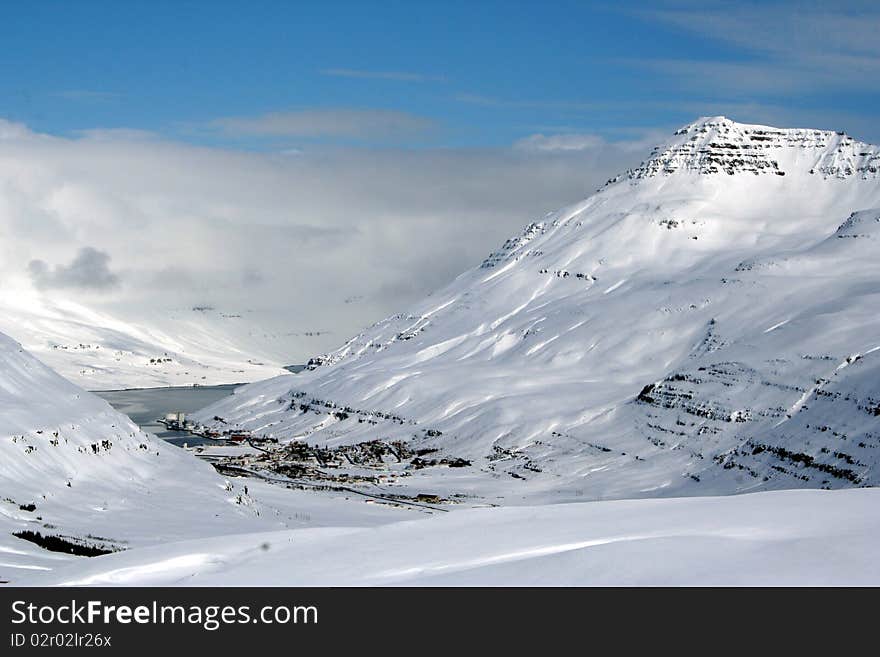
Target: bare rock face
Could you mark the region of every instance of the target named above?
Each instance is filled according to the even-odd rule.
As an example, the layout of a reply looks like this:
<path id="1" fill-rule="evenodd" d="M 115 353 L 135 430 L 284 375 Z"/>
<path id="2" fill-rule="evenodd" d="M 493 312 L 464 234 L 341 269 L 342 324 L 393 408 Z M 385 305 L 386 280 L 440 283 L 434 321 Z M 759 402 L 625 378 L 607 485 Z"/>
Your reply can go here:
<path id="1" fill-rule="evenodd" d="M 535 255 L 541 255 L 541 251 L 531 251 L 526 248 L 533 240 L 546 232 L 547 227 L 544 222 L 533 222 L 527 226 L 519 236 L 507 240 L 499 249 L 488 256 L 481 265 L 482 268 L 492 268 L 504 263 L 512 259 L 518 259 L 524 256 Z"/>
<path id="2" fill-rule="evenodd" d="M 779 129 L 739 124 L 724 117 L 714 117 L 700 120 L 677 131 L 672 142 L 655 149 L 649 158 L 638 167 L 627 174 L 630 179 L 672 174 L 681 171 L 702 174 L 767 174 L 784 176 L 789 169 L 804 169 L 813 175 L 843 179 L 849 177 L 876 178 L 880 172 L 880 148 L 857 141 L 843 133 L 803 129 Z"/>

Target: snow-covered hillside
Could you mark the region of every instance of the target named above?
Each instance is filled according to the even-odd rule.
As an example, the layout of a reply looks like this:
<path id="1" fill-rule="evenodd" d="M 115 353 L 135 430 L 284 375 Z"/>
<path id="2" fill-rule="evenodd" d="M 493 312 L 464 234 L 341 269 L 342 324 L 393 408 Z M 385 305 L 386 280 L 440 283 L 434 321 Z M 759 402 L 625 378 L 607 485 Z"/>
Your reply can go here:
<path id="1" fill-rule="evenodd" d="M 65 554 L 66 549 L 111 551 L 174 540 L 287 526 L 264 518 L 264 507 L 190 454 L 144 432 L 102 400 L 60 377 L 8 338 L 0 334 L 0 581 L 16 581 L 23 573 L 53 568 L 76 557 Z M 53 552 L 39 546 L 53 540 Z"/>
<path id="2" fill-rule="evenodd" d="M 26 348 L 68 379 L 89 390 L 106 390 L 130 388 L 237 383 L 257 380 L 282 373 L 283 355 L 271 349 L 271 341 L 255 334 L 255 323 L 238 313 L 225 312 L 209 307 L 178 309 L 161 309 L 147 318 L 131 312 L 120 316 L 67 300 L 21 288 L 0 292 L 0 330 L 21 342 Z"/>
<path id="3" fill-rule="evenodd" d="M 521 585 L 587 586 L 592 585 L 880 585 L 880 566 L 875 555 L 880 533 L 880 490 L 839 491 L 785 491 L 726 497 L 634 500 L 461 511 L 438 517 L 367 528 L 309 529 L 190 541 L 135 550 L 82 561 L 54 572 L 23 578 L 24 585 L 179 585 L 238 586 Z"/>
<path id="4" fill-rule="evenodd" d="M 400 442 L 420 456 L 398 470 L 388 486 L 504 503 L 712 494 L 799 487 L 836 488 L 880 484 L 880 247 L 880 149 L 838 133 L 752 126 L 713 116 L 680 129 L 637 168 L 612 180 L 590 198 L 537 220 L 474 269 L 408 311 L 378 322 L 336 351 L 313 359 L 308 372 L 253 384 L 200 413 L 200 421 L 223 428 L 239 427 L 286 442 L 294 439 L 329 448 L 372 441 Z"/>

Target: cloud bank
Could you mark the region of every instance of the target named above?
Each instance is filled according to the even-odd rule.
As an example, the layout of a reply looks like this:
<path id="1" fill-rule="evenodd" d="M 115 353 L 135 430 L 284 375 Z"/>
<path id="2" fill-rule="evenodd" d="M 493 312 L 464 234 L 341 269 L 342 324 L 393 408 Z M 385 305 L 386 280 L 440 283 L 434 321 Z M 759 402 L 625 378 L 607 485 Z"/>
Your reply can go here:
<path id="1" fill-rule="evenodd" d="M 98 305 L 122 317 L 149 318 L 169 309 L 208 304 L 229 313 L 252 313 L 266 323 L 266 330 L 290 336 L 290 363 L 334 346 L 373 321 L 406 307 L 476 264 L 523 225 L 553 209 L 588 196 L 610 176 L 638 162 L 644 154 L 628 144 L 609 143 L 597 138 L 551 141 L 542 136 L 528 140 L 539 148 L 454 149 L 381 149 L 329 147 L 304 148 L 296 155 L 245 152 L 187 145 L 124 131 L 87 131 L 72 139 L 35 133 L 22 125 L 0 121 L 0 272 L 7 284 L 41 289 L 45 294 Z"/>
<path id="2" fill-rule="evenodd" d="M 268 113 L 257 117 L 232 117 L 216 119 L 209 126 L 231 136 L 269 137 L 302 137 L 309 138 L 326 137 L 385 138 L 422 132 L 432 127 L 434 123 L 430 119 L 399 111 L 387 110 L 328 109 Z"/>
<path id="3" fill-rule="evenodd" d="M 87 290 L 105 290 L 119 285 L 119 276 L 110 270 L 109 263 L 111 258 L 108 254 L 91 247 L 82 247 L 69 265 L 50 266 L 44 260 L 34 259 L 28 265 L 28 270 L 35 286 L 40 289 L 67 288 L 77 288 Z"/>

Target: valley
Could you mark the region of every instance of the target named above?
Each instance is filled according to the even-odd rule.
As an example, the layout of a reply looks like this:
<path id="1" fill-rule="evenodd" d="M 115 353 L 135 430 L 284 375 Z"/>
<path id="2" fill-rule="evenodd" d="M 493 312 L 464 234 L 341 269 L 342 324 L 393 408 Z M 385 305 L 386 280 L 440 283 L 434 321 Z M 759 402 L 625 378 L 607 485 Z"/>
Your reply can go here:
<path id="1" fill-rule="evenodd" d="M 203 309 L 149 342 L 180 347 L 147 360 L 148 376 L 126 367 L 100 378 L 100 356 L 90 355 L 95 374 L 69 373 L 88 349 L 35 349 L 64 379 L 8 337 L 2 340 L 4 398 L 0 404 L 0 579 L 15 584 L 230 584 L 409 585 L 453 584 L 876 583 L 880 576 L 872 557 L 880 529 L 876 496 L 880 475 L 880 356 L 880 149 L 838 132 L 746 125 L 715 115 L 675 130 L 641 165 L 614 177 L 587 199 L 537 218 L 474 267 L 414 305 L 375 323 L 334 350 L 313 355 L 299 372 L 230 345 L 248 343 L 240 328 L 224 334 Z M 55 308 L 52 323 L 37 322 L 44 337 L 80 315 Z M 155 421 L 169 412 L 186 412 L 186 432 L 168 431 Z M 218 363 L 214 379 L 178 356 L 198 352 L 201 363 Z M 89 393 L 74 384 L 99 380 L 125 389 Z M 129 325 L 117 335 L 139 334 Z"/>

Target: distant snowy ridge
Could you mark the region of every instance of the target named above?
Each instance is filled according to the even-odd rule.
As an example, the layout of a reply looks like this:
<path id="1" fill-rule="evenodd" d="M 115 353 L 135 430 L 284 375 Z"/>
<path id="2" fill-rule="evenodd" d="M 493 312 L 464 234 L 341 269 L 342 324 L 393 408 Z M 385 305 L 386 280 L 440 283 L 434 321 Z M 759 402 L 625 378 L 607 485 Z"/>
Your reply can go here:
<path id="1" fill-rule="evenodd" d="M 247 333 L 254 330 L 247 319 L 234 314 L 225 314 L 212 308 L 197 308 L 182 310 L 164 309 L 140 320 L 126 319 L 69 301 L 53 299 L 41 294 L 19 290 L 0 293 L 0 330 L 14 337 L 68 379 L 90 390 L 238 383 L 256 380 L 281 373 L 284 362 L 277 354 L 261 353 L 259 346 L 263 341 Z"/>
<path id="2" fill-rule="evenodd" d="M 878 149 L 839 133 L 745 125 L 711 116 L 679 130 L 639 168 L 614 180 L 590 198 L 536 220 L 482 263 L 408 311 L 380 321 L 335 351 L 311 359 L 309 372 L 253 384 L 196 416 L 209 425 L 215 417 L 258 434 L 331 447 L 374 440 L 401 441 L 432 454 L 432 460 L 466 459 L 467 468 L 416 467 L 399 486 L 502 503 L 713 494 L 796 487 L 835 488 L 880 484 L 880 315 L 880 274 Z"/>

